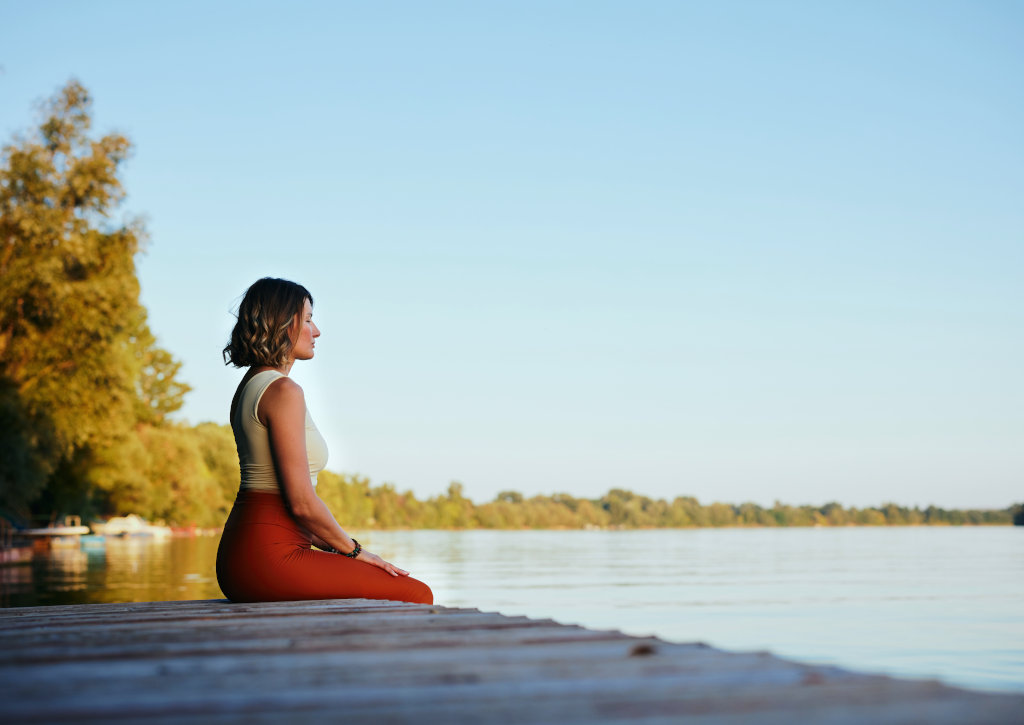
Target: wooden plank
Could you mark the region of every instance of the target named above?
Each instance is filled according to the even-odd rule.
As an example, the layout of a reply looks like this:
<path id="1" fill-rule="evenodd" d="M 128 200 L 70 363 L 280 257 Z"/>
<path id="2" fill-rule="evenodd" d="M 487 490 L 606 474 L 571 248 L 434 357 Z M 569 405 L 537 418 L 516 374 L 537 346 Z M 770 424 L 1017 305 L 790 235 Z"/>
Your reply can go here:
<path id="1" fill-rule="evenodd" d="M 214 618 L 147 621 L 119 619 L 101 623 L 85 622 L 78 624 L 72 637 L 79 641 L 89 638 L 108 639 L 130 634 L 135 642 L 139 636 L 169 641 L 179 637 L 205 637 L 214 632 L 223 638 L 245 636 L 258 632 L 266 634 L 285 633 L 294 635 L 371 632 L 379 631 L 448 630 L 454 631 L 473 628 L 514 629 L 545 627 L 563 627 L 567 630 L 579 631 L 580 627 L 559 625 L 549 620 L 534 620 L 524 617 L 507 617 L 472 612 L 456 616 L 449 614 L 434 614 L 400 615 L 382 614 L 340 618 L 335 616 L 290 617 L 286 620 L 259 618 Z M 70 636 L 62 629 L 39 624 L 0 632 L 0 647 L 15 648 L 23 644 L 32 645 L 49 642 L 65 642 Z"/>
<path id="2" fill-rule="evenodd" d="M 36 651 L 11 652 L 9 656 L 12 664 L 45 663 L 66 661 L 70 659 L 99 661 L 114 658 L 162 658 L 207 653 L 256 654 L 265 656 L 283 651 L 314 652 L 328 650 L 344 651 L 397 649 L 402 650 L 423 647 L 489 647 L 511 641 L 517 644 L 528 644 L 535 641 L 568 642 L 579 640 L 620 638 L 624 636 L 584 630 L 568 631 L 556 626 L 531 628 L 526 632 L 519 630 L 488 630 L 484 632 L 432 631 L 400 633 L 385 636 L 381 634 L 363 634 L 319 635 L 311 632 L 306 636 L 256 637 L 248 639 L 222 640 L 215 638 L 185 642 L 114 642 L 109 644 L 89 643 L 81 647 L 70 644 L 46 647 L 42 646 Z"/>
<path id="3" fill-rule="evenodd" d="M 304 602 L 249 604 L 232 604 L 224 600 L 214 600 L 207 606 L 193 606 L 194 602 L 167 602 L 160 605 L 181 604 L 180 608 L 167 606 L 148 608 L 139 603 L 124 605 L 67 605 L 53 608 L 59 610 L 51 616 L 45 611 L 46 607 L 33 607 L 17 609 L 0 609 L 0 631 L 43 626 L 49 628 L 96 623 L 100 624 L 109 623 L 116 614 L 118 621 L 141 622 L 163 620 L 176 620 L 191 621 L 201 617 L 238 619 L 248 617 L 291 616 L 307 616 L 318 613 L 346 616 L 365 613 L 407 614 L 429 612 L 435 613 L 480 612 L 475 609 L 459 609 L 376 600 L 330 600 L 310 603 L 316 605 L 307 608 L 299 606 Z"/>
<path id="4" fill-rule="evenodd" d="M 65 627 L 78 627 L 84 625 L 100 627 L 116 627 L 120 625 L 150 623 L 157 625 L 176 622 L 227 621 L 245 622 L 249 620 L 270 621 L 278 620 L 286 624 L 298 620 L 317 618 L 325 622 L 331 621 L 346 622 L 375 617 L 398 621 L 408 617 L 432 616 L 436 618 L 450 618 L 456 615 L 463 617 L 488 617 L 496 619 L 520 621 L 529 618 L 523 617 L 506 617 L 492 613 L 482 613 L 476 610 L 446 610 L 434 608 L 421 610 L 370 610 L 355 612 L 290 612 L 285 614 L 241 613 L 234 614 L 220 613 L 206 613 L 188 616 L 163 614 L 157 616 L 128 613 L 120 614 L 115 618 L 96 615 L 72 619 L 67 617 L 52 625 L 44 619 L 21 620 L 8 624 L 0 621 L 0 636 L 21 631 L 44 627 L 48 630 L 59 630 Z"/>
<path id="5" fill-rule="evenodd" d="M 623 674 L 677 677 L 681 685 L 707 685 L 714 681 L 738 682 L 745 679 L 803 681 L 807 678 L 806 668 L 766 655 L 735 656 L 713 651 L 701 653 L 680 646 L 656 655 L 634 656 L 637 645 L 629 641 L 578 641 L 570 645 L 546 643 L 530 645 L 511 643 L 493 647 L 438 650 L 411 650 L 305 653 L 282 653 L 272 656 L 196 656 L 176 658 L 170 663 L 163 660 L 111 660 L 100 667 L 86 666 L 79 662 L 24 668 L 19 679 L 24 685 L 13 694 L 35 697 L 55 688 L 67 687 L 115 693 L 118 689 L 145 687 L 149 681 L 172 674 L 193 693 L 208 687 L 248 688 L 263 678 L 285 685 L 299 684 L 329 676 L 335 684 L 387 686 L 399 677 L 403 683 L 527 681 L 531 679 L 617 677 Z M 829 679 L 853 676 L 836 669 Z"/>
<path id="6" fill-rule="evenodd" d="M 764 683 L 745 688 L 681 690 L 671 678 L 619 678 L 611 680 L 531 681 L 524 683 L 447 683 L 442 686 L 343 687 L 316 683 L 257 691 L 226 690 L 214 694 L 189 692 L 166 684 L 159 691 L 131 693 L 117 698 L 59 697 L 29 711 L 15 707 L 11 716 L 39 717 L 45 720 L 117 721 L 123 718 L 137 721 L 170 715 L 183 718 L 208 714 L 230 714 L 242 722 L 249 716 L 271 713 L 303 718 L 313 711 L 333 714 L 332 719 L 364 718 L 371 721 L 422 722 L 547 722 L 637 721 L 647 717 L 710 715 L 745 716 L 752 721 L 821 722 L 822 712 L 842 722 L 901 722 L 907 712 L 915 713 L 916 723 L 924 712 L 932 713 L 927 722 L 1013 722 L 1005 716 L 1020 711 L 982 696 L 966 697 L 933 683 L 895 685 L 886 678 L 877 678 L 871 687 L 850 688 L 848 684 L 781 687 L 776 683 Z M 949 719 L 948 712 L 971 713 L 968 719 Z M 890 713 L 905 713 L 891 721 Z"/>

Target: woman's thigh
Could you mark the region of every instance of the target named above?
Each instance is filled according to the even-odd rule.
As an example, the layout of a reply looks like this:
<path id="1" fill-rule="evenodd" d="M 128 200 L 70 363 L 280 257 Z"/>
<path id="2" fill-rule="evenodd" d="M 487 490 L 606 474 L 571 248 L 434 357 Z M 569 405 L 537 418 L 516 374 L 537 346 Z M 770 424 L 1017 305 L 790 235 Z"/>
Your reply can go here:
<path id="1" fill-rule="evenodd" d="M 307 548 L 293 551 L 272 567 L 274 588 L 294 599 L 366 598 L 396 600 L 429 604 L 433 602 L 432 592 L 426 584 L 410 576 L 393 576 L 376 566 L 340 555 Z"/>

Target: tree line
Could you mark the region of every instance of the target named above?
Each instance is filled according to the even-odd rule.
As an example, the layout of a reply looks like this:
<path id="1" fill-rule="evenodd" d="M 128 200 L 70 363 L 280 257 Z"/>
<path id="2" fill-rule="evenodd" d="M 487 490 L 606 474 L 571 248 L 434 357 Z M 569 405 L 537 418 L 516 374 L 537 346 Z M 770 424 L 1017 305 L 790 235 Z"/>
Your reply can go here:
<path id="1" fill-rule="evenodd" d="M 652 498 L 622 489 L 613 489 L 599 498 L 578 498 L 565 493 L 527 497 L 516 491 L 501 492 L 491 501 L 477 505 L 464 496 L 462 484 L 451 483 L 446 493 L 420 501 L 411 492 L 399 493 L 389 484 L 371 486 L 368 479 L 323 472 L 317 492 L 343 519 L 344 525 L 358 528 L 525 529 L 762 527 L 875 525 L 1010 525 L 1023 509 L 1020 505 L 1002 510 L 947 510 L 932 506 L 910 508 L 891 504 L 867 508 L 845 508 L 836 502 L 820 506 L 793 506 L 777 502 L 769 509 L 753 503 L 734 504 L 718 503 L 702 504 L 694 497 L 680 496 L 670 500 Z"/>
<path id="2" fill-rule="evenodd" d="M 139 220 L 114 218 L 124 194 L 118 174 L 132 147 L 120 134 L 91 138 L 91 97 L 82 85 L 72 80 L 44 105 L 39 127 L 3 148 L 0 180 L 0 517 L 21 523 L 73 513 L 87 519 L 132 512 L 155 521 L 213 527 L 224 524 L 240 478 L 231 428 L 211 423 L 190 426 L 172 421 L 168 416 L 180 408 L 190 387 L 177 378 L 181 363 L 157 345 L 140 298 L 134 258 L 144 247 L 147 232 Z M 317 492 L 346 525 L 358 528 L 519 528 L 793 526 L 957 524 L 1024 524 L 1022 506 L 997 511 L 910 509 L 890 504 L 876 508 L 848 509 L 834 502 L 823 506 L 701 504 L 694 498 L 654 499 L 618 488 L 595 500 L 562 494 L 526 497 L 515 491 L 503 491 L 492 501 L 475 505 L 456 482 L 443 494 L 422 500 L 387 483 L 374 486 L 366 478 L 323 471 Z"/>

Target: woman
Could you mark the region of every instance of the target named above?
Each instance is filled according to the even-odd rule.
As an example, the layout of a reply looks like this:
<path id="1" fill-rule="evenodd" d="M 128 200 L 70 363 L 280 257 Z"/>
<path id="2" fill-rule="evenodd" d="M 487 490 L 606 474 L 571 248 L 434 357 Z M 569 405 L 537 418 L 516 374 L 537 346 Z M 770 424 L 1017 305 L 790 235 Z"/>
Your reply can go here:
<path id="1" fill-rule="evenodd" d="M 344 531 L 315 492 L 317 474 L 326 466 L 327 447 L 306 409 L 302 388 L 287 376 L 295 360 L 313 359 L 315 342 L 321 333 L 312 320 L 312 297 L 303 286 L 284 280 L 265 277 L 251 286 L 242 300 L 230 341 L 223 352 L 226 363 L 248 368 L 232 400 L 230 417 L 240 461 L 241 486 L 223 532 L 217 556 L 217 578 L 222 591 L 232 601 L 263 601 L 347 598 L 391 599 L 432 604 L 432 593 L 428 586 L 375 554 L 369 552 Z"/>

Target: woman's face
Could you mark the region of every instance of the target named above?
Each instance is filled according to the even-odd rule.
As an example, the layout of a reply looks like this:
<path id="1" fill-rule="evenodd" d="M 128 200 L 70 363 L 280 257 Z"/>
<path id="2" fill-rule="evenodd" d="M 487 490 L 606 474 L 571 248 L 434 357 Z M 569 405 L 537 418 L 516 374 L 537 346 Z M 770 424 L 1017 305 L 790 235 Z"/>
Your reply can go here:
<path id="1" fill-rule="evenodd" d="M 292 350 L 292 357 L 296 360 L 305 360 L 312 359 L 314 355 L 315 339 L 321 335 L 320 331 L 312 320 L 312 305 L 307 298 L 303 305 L 303 309 L 300 315 L 298 332 Z"/>

